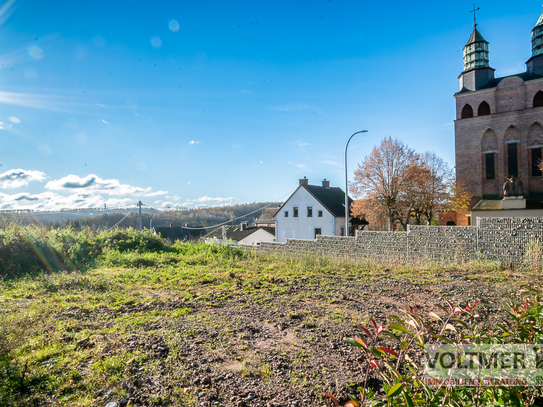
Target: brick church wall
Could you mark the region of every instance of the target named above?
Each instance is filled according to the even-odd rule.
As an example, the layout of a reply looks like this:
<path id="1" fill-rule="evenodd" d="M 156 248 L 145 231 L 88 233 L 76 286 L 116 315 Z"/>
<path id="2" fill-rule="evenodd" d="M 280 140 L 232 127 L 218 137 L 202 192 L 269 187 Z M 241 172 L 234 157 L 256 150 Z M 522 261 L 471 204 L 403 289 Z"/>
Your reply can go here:
<path id="1" fill-rule="evenodd" d="M 457 179 L 464 184 L 476 198 L 492 195 L 504 196 L 502 188 L 507 174 L 507 153 L 506 140 L 520 139 L 518 146 L 518 161 L 519 173 L 524 189 L 525 196 L 535 193 L 543 193 L 543 177 L 531 177 L 531 154 L 528 143 L 528 134 L 532 125 L 536 123 L 543 124 L 543 107 L 533 108 L 533 98 L 538 91 L 543 90 L 543 79 L 538 79 L 525 82 L 518 76 L 502 79 L 496 88 L 456 94 L 455 148 L 456 152 L 456 167 Z M 494 134 L 497 140 L 496 148 L 498 152 L 495 158 L 495 172 L 496 176 L 494 180 L 486 180 L 486 171 L 483 152 L 488 150 L 482 139 L 485 134 Z M 483 100 L 490 105 L 491 115 L 478 116 L 478 109 Z M 468 103 L 474 110 L 474 117 L 462 119 L 461 114 L 463 107 Z"/>

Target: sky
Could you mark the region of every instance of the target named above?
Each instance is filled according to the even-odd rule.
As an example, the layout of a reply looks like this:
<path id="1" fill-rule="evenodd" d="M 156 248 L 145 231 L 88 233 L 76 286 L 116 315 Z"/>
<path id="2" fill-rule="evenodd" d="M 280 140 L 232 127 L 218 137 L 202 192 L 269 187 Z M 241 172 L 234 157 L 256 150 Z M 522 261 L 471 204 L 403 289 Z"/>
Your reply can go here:
<path id="1" fill-rule="evenodd" d="M 353 138 L 349 147 L 348 170 L 350 181 L 358 163 L 385 137 L 396 137 L 418 152 L 433 151 L 454 167 L 454 93 L 458 91 L 458 76 L 462 71 L 462 50 L 473 29 L 473 2 L 331 0 L 187 1 L 74 1 L 0 0 L 0 209 L 50 209 L 132 205 L 140 200 L 150 207 L 207 207 L 252 202 L 284 200 L 298 185 L 298 179 L 308 176 L 309 183 L 319 185 L 324 178 L 344 190 L 344 152 L 346 140 L 356 131 L 369 130 Z M 542 11 L 541 1 L 478 1 L 477 26 L 490 45 L 490 62 L 498 77 L 523 72 L 531 53 L 530 33 Z"/>

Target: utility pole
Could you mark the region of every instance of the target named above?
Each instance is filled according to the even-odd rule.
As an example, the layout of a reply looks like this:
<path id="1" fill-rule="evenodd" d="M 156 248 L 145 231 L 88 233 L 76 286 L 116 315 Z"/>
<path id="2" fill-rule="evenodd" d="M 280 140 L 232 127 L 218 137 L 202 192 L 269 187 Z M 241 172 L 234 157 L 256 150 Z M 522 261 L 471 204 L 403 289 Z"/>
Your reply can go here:
<path id="1" fill-rule="evenodd" d="M 142 215 L 141 208 L 143 204 L 140 200 L 139 202 L 135 205 L 139 207 L 139 231 L 142 231 Z"/>

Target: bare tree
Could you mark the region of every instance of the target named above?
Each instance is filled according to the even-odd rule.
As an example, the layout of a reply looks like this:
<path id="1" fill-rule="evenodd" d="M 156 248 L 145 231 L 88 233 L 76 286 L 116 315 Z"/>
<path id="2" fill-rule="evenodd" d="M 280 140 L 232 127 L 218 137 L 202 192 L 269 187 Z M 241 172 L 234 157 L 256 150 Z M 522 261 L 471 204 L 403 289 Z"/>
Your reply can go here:
<path id="1" fill-rule="evenodd" d="M 386 229 L 390 230 L 391 224 L 397 221 L 405 231 L 410 223 L 422 224 L 424 220 L 429 225 L 435 214 L 451 201 L 453 173 L 445 161 L 434 153 L 427 152 L 422 154 L 417 154 L 400 141 L 389 138 L 383 140 L 379 146 L 374 148 L 369 156 L 360 163 L 355 174 L 355 180 L 351 187 L 351 191 L 358 200 L 353 203 L 353 215 L 367 218 L 373 230 L 383 223 L 387 223 Z"/>
<path id="2" fill-rule="evenodd" d="M 383 140 L 380 145 L 375 147 L 369 155 L 359 165 L 355 173 L 355 180 L 350 188 L 355 198 L 362 199 L 367 205 L 368 201 L 376 209 L 385 213 L 388 223 L 388 231 L 395 220 L 400 218 L 401 206 L 401 195 L 405 190 L 410 179 L 409 169 L 416 164 L 416 156 L 415 152 L 399 140 L 388 137 Z M 364 215 L 362 204 L 353 204 L 353 216 Z"/>
<path id="3" fill-rule="evenodd" d="M 414 181 L 418 186 L 419 200 L 420 204 L 413 216 L 419 225 L 422 217 L 426 219 L 427 224 L 431 224 L 432 219 L 439 210 L 443 209 L 444 206 L 450 199 L 451 190 L 450 189 L 451 183 L 454 178 L 452 170 L 445 161 L 434 153 L 427 152 L 420 154 L 417 167 L 419 168 L 418 175 Z"/>

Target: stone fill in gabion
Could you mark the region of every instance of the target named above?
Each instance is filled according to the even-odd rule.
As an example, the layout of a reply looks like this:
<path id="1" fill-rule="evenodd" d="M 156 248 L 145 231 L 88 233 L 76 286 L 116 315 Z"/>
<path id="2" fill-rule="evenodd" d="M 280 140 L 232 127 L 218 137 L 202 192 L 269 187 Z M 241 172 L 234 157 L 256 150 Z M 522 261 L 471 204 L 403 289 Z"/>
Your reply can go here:
<path id="1" fill-rule="evenodd" d="M 410 225 L 407 232 L 369 232 L 359 231 L 355 237 L 318 236 L 316 240 L 287 239 L 286 243 L 261 242 L 257 247 L 258 251 L 266 253 L 283 253 L 320 255 L 356 259 L 369 258 L 381 261 L 413 262 L 424 261 L 465 261 L 477 258 L 497 260 L 506 264 L 521 265 L 525 259 L 528 251 L 532 252 L 543 244 L 543 217 L 536 218 L 478 218 L 477 226 L 460 227 L 456 226 L 418 226 Z"/>

